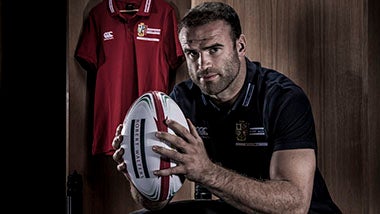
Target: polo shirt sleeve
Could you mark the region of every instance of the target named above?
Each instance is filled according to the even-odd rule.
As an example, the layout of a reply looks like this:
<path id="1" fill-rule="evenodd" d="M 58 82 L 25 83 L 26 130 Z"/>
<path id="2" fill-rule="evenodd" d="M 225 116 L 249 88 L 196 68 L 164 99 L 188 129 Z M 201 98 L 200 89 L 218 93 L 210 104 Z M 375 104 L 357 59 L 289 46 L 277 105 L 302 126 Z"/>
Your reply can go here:
<path id="1" fill-rule="evenodd" d="M 79 37 L 74 56 L 80 65 L 86 70 L 91 71 L 95 71 L 98 69 L 99 61 L 98 59 L 101 59 L 102 54 L 98 39 L 99 37 L 97 34 L 97 21 L 92 11 L 90 11 L 89 15 L 85 21 L 83 25 L 81 33 Z"/>
<path id="2" fill-rule="evenodd" d="M 274 143 L 274 151 L 278 150 L 293 149 L 308 148 L 317 149 L 314 120 L 310 103 L 305 93 L 299 88 L 288 90 L 284 90 L 284 92 L 278 92 L 272 96 L 274 99 L 270 101 L 267 107 L 269 119 L 269 135 L 272 139 Z"/>
<path id="3" fill-rule="evenodd" d="M 165 24 L 162 26 L 165 26 L 165 33 L 164 38 L 167 38 L 164 40 L 165 44 L 164 47 L 167 60 L 171 69 L 174 70 L 184 61 L 184 56 L 179 40 L 177 31 L 178 29 L 177 23 L 177 18 L 174 9 L 169 13 L 169 14 Z"/>

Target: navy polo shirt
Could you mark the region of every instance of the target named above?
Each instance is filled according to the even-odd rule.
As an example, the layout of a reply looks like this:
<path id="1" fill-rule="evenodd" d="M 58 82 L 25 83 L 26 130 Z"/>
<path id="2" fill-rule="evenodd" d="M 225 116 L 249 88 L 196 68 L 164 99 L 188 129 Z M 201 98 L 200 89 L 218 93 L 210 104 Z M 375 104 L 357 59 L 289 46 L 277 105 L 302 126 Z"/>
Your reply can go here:
<path id="1" fill-rule="evenodd" d="M 262 68 L 259 63 L 255 63 L 247 61 L 247 74 L 243 88 L 234 104 L 227 107 L 219 107 L 206 95 L 202 93 L 198 87 L 189 80 L 181 83 L 173 89 L 171 96 L 178 104 L 185 114 L 197 128 L 199 134 L 204 141 L 209 157 L 215 162 L 245 175 L 260 179 L 269 179 L 269 166 L 272 153 L 277 150 L 301 148 L 311 148 L 316 149 L 315 130 L 310 104 L 304 92 L 288 78 L 282 74 L 273 70 Z"/>
<path id="2" fill-rule="evenodd" d="M 210 159 L 226 168 L 256 179 L 269 179 L 269 166 L 273 151 L 280 150 L 306 148 L 317 150 L 314 121 L 310 102 L 302 89 L 286 76 L 274 70 L 261 67 L 260 63 L 247 60 L 247 73 L 244 85 L 235 102 L 232 106 L 222 107 L 215 105 L 212 100 L 199 89 L 190 79 L 176 85 L 170 95 L 178 104 L 187 118 L 189 118 L 196 127 L 199 134 L 203 140 Z M 322 177 L 317 168 L 314 185 L 312 208 L 320 209 L 324 211 L 338 209 L 332 202 Z"/>

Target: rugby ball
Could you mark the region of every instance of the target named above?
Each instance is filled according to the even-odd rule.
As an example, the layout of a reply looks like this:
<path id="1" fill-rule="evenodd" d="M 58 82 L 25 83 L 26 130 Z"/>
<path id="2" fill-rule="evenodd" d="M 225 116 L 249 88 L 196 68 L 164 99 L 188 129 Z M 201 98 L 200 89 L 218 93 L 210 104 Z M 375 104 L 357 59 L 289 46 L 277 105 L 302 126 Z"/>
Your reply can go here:
<path id="1" fill-rule="evenodd" d="M 151 91 L 139 96 L 129 109 L 124 119 L 122 132 L 123 138 L 121 146 L 124 150 L 123 158 L 126 164 L 129 178 L 138 191 L 147 198 L 152 201 L 161 201 L 172 198 L 175 194 L 182 186 L 185 180 L 183 176 L 175 175 L 159 177 L 153 174 L 153 170 L 163 169 L 176 166 L 175 162 L 152 151 L 152 146 L 156 145 L 170 149 L 173 149 L 169 143 L 160 141 L 154 134 L 158 131 L 162 131 L 175 134 L 165 123 L 165 119 L 169 118 L 178 122 L 189 130 L 187 122 L 183 113 L 179 107 L 171 97 L 164 93 L 159 91 Z"/>

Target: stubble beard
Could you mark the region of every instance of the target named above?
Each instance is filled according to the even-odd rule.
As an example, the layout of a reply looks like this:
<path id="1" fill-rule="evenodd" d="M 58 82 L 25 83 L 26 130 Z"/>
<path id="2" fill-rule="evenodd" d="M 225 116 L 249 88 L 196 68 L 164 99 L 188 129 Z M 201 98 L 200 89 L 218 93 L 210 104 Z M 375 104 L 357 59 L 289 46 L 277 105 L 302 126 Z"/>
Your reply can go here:
<path id="1" fill-rule="evenodd" d="M 239 74 L 240 72 L 240 62 L 238 57 L 236 53 L 233 56 L 225 60 L 225 62 L 221 69 L 212 69 L 214 68 L 209 69 L 204 73 L 214 72 L 220 75 L 218 80 L 216 82 L 214 81 L 207 82 L 201 83 L 198 78 L 196 84 L 201 88 L 202 92 L 210 96 L 214 95 L 214 96 L 219 94 L 229 88 L 231 85 L 235 80 Z M 238 70 L 234 73 L 235 69 L 237 69 Z"/>

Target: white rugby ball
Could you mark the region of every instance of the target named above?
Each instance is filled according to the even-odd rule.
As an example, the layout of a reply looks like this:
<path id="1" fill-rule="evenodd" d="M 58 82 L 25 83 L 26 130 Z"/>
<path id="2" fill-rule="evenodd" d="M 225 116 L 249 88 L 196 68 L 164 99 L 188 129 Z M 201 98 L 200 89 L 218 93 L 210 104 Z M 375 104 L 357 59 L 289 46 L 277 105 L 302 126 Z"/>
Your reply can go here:
<path id="1" fill-rule="evenodd" d="M 165 119 L 169 118 L 178 122 L 189 130 L 187 122 L 183 113 L 179 107 L 171 97 L 164 93 L 159 91 L 150 91 L 140 96 L 132 105 L 128 111 L 123 122 L 123 127 L 122 131 L 123 139 L 121 146 L 125 151 L 123 157 L 126 164 L 129 177 L 131 181 L 138 191 L 147 198 L 153 201 L 161 201 L 172 198 L 175 194 L 182 186 L 184 181 L 184 177 L 176 175 L 166 176 L 159 177 L 153 174 L 153 170 L 163 169 L 176 166 L 176 163 L 167 158 L 160 155 L 152 151 L 152 146 L 156 145 L 168 148 L 173 149 L 169 143 L 160 141 L 155 135 L 158 130 L 175 134 L 165 123 Z"/>

